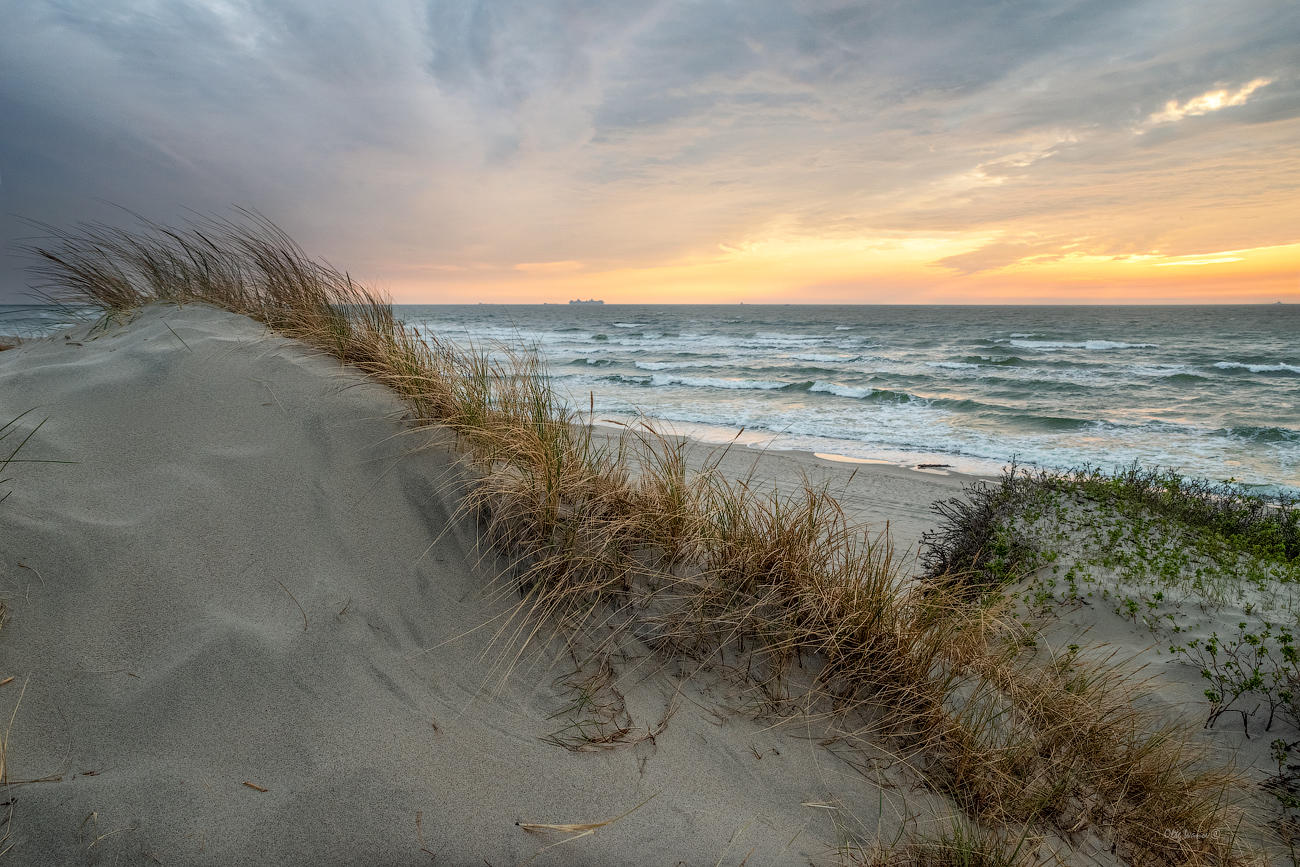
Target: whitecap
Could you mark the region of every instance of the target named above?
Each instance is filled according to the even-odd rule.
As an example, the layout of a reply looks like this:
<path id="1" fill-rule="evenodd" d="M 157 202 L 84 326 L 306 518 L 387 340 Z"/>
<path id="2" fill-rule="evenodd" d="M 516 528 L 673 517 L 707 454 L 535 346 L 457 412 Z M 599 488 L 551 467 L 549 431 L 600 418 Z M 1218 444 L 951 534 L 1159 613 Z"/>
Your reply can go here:
<path id="1" fill-rule="evenodd" d="M 788 343 L 799 344 L 813 342 L 817 342 L 822 339 L 819 336 L 765 332 L 759 332 L 755 334 L 753 339 L 760 344 L 775 343 Z"/>
<path id="2" fill-rule="evenodd" d="M 1295 373 L 1300 373 L 1300 367 L 1281 362 L 1270 364 L 1251 364 L 1235 362 L 1217 362 L 1213 366 L 1220 369 L 1246 369 L 1253 373 L 1289 371 Z"/>
<path id="3" fill-rule="evenodd" d="M 1125 349 L 1138 349 L 1159 348 L 1159 344 L 1149 343 L 1130 343 L 1119 341 L 1093 340 L 1085 341 L 1085 348 L 1092 350 Z"/>
<path id="4" fill-rule="evenodd" d="M 860 360 L 862 356 L 848 356 L 812 354 L 799 354 L 792 356 L 795 360 L 819 363 L 846 363 Z"/>
<path id="5" fill-rule="evenodd" d="M 1020 348 L 1033 349 L 1041 351 L 1054 351 L 1062 349 L 1073 349 L 1102 350 L 1158 348 L 1158 344 L 1146 343 L 1130 343 L 1119 341 L 1098 340 L 1076 341 L 1046 341 L 1013 339 L 1008 342 L 1013 346 Z"/>
<path id="6" fill-rule="evenodd" d="M 650 371 L 658 371 L 709 366 L 701 362 L 652 362 L 638 361 L 634 363 L 637 368 Z"/>
<path id="7" fill-rule="evenodd" d="M 774 390 L 787 387 L 790 383 L 776 381 L 754 380 L 737 380 L 708 377 L 689 377 L 654 374 L 651 379 L 652 384 L 656 386 L 681 385 L 690 387 L 730 389 L 735 390 Z"/>
<path id="8" fill-rule="evenodd" d="M 869 387 L 854 387 L 821 381 L 817 381 L 811 386 L 810 391 L 815 392 L 831 393 L 841 397 L 858 398 L 869 397 L 876 389 Z"/>
<path id="9" fill-rule="evenodd" d="M 1191 369 L 1186 365 L 1176 365 L 1134 366 L 1131 370 L 1136 376 L 1161 377 L 1170 377 L 1180 375 L 1192 376 L 1204 379 L 1204 376 Z"/>

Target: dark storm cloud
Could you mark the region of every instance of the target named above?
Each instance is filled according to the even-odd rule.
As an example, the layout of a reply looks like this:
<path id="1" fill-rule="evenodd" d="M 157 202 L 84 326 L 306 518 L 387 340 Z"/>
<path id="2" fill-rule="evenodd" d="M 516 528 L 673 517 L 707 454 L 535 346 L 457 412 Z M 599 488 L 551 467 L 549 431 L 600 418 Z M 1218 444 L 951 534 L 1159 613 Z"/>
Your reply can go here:
<path id="1" fill-rule="evenodd" d="M 1293 5 L 1264 0 L 1236 2 L 833 2 L 829 0 L 653 0 L 637 4 L 572 0 L 379 0 L 371 3 L 243 0 L 100 2 L 0 0 L 0 204 L 5 212 L 63 225 L 82 217 L 118 219 L 97 197 L 163 220 L 235 204 L 259 209 L 345 265 L 378 275 L 393 261 L 510 267 L 515 262 L 578 260 L 636 264 L 711 250 L 770 229 L 821 235 L 986 227 L 1000 238 L 950 264 L 970 271 L 1081 233 L 1097 251 L 1123 247 L 1082 189 L 1095 189 L 1148 220 L 1131 238 L 1179 244 L 1142 189 L 1162 186 L 1162 162 L 1196 173 L 1213 162 L 1213 149 L 1271 141 L 1277 161 L 1294 160 L 1295 148 L 1273 132 L 1300 113 L 1300 16 Z M 1162 124 L 1150 121 L 1169 104 L 1267 79 L 1243 104 Z M 22 278 L 10 267 L 2 289 L 15 292 Z M 6 216 L 3 241 L 25 231 Z"/>

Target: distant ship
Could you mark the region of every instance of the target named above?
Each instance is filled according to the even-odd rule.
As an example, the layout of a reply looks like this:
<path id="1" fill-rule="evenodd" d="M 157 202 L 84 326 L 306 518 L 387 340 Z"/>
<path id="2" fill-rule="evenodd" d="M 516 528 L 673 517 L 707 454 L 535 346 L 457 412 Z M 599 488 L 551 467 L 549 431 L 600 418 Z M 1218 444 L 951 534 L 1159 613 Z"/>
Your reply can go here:
<path id="1" fill-rule="evenodd" d="M 591 299 L 589 300 L 572 300 L 568 302 L 571 305 L 604 305 L 604 300 Z"/>

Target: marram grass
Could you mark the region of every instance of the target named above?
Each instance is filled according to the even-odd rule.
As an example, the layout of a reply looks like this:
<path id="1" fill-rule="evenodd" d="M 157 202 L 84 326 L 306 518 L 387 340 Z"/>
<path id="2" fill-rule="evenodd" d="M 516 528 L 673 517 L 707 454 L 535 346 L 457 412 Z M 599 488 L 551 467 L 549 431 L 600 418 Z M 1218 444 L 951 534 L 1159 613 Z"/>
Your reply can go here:
<path id="1" fill-rule="evenodd" d="M 772 705 L 793 703 L 834 714 L 848 735 L 887 741 L 973 821 L 989 828 L 1041 827 L 1069 839 L 1092 832 L 1132 865 L 1245 864 L 1233 840 L 1242 815 L 1231 804 L 1238 778 L 1205 765 L 1184 734 L 1138 712 L 1114 673 L 1074 657 L 1043 664 L 1026 647 L 1031 643 L 991 606 L 971 603 L 956 581 L 917 583 L 903 575 L 887 539 L 853 526 L 828 490 L 807 484 L 792 493 L 767 493 L 706 467 L 691 471 L 683 443 L 648 424 L 628 428 L 623 438 L 602 439 L 559 397 L 537 357 L 461 348 L 418 333 L 396 318 L 389 302 L 328 265 L 311 259 L 283 232 L 257 215 L 242 213 L 238 220 L 205 220 L 177 229 L 146 223 L 137 232 L 86 223 L 69 232 L 43 226 L 49 237 L 28 247 L 46 299 L 94 307 L 110 318 L 149 303 L 205 303 L 246 315 L 354 366 L 401 395 L 417 423 L 453 431 L 477 474 L 464 506 L 478 517 L 485 539 L 511 559 L 520 602 L 501 635 L 520 651 L 543 627 L 633 636 L 666 654 L 706 661 L 721 649 L 744 651 L 751 661 L 746 673 Z M 1024 863 L 1023 840 L 1002 852 L 994 834 L 916 845 L 872 863 L 947 864 Z M 606 725 L 596 746 L 617 746 Z M 1160 831 L 1185 830 L 1174 844 Z"/>

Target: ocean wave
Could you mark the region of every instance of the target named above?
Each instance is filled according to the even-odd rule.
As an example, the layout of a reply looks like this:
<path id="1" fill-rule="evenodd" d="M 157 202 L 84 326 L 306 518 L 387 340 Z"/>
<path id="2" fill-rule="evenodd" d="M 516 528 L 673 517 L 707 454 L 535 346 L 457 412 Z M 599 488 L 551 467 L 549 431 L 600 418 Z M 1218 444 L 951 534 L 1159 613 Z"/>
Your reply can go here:
<path id="1" fill-rule="evenodd" d="M 636 361 L 635 367 L 649 371 L 658 371 L 688 368 L 709 367 L 710 365 L 704 362 L 654 362 Z"/>
<path id="2" fill-rule="evenodd" d="M 1098 423 L 1092 420 L 1032 414 L 1018 414 L 1010 416 L 1011 423 L 1017 427 L 1034 430 L 1041 430 L 1051 432 L 1070 432 L 1099 427 Z"/>
<path id="3" fill-rule="evenodd" d="M 1208 378 L 1189 369 L 1187 365 L 1175 364 L 1177 365 L 1156 365 L 1152 366 L 1142 365 L 1134 366 L 1131 370 L 1134 375 L 1148 377 L 1164 378 L 1175 381 L 1185 381 L 1204 380 Z"/>
<path id="4" fill-rule="evenodd" d="M 1254 373 L 1281 373 L 1300 374 L 1300 367 L 1281 362 L 1269 364 L 1254 364 L 1224 361 L 1213 364 L 1215 368 L 1226 370 L 1244 369 Z"/>
<path id="5" fill-rule="evenodd" d="M 733 390 L 749 390 L 770 391 L 798 387 L 799 383 L 759 380 L 742 380 L 705 377 L 690 377 L 655 374 L 651 378 L 651 384 L 658 387 L 676 385 L 698 388 L 713 388 Z"/>
<path id="6" fill-rule="evenodd" d="M 754 339 L 766 342 L 783 342 L 800 343 L 817 342 L 823 339 L 818 335 L 810 335 L 790 334 L 775 332 L 758 332 L 753 335 Z"/>
<path id="7" fill-rule="evenodd" d="M 928 401 L 931 405 L 941 409 L 987 420 L 996 420 L 997 426 L 1005 430 L 1050 432 L 1055 433 L 1080 431 L 1086 429 L 1099 430 L 1113 426 L 1110 422 L 1048 415 L 1029 411 L 1017 410 L 1007 406 L 970 399 L 942 398 Z"/>
<path id="8" fill-rule="evenodd" d="M 1020 357 L 1012 355 L 976 355 L 972 356 L 964 356 L 962 361 L 973 366 L 987 365 L 1010 366 L 1019 365 L 1025 363 Z"/>
<path id="9" fill-rule="evenodd" d="M 833 355 L 809 354 L 798 354 L 791 357 L 795 360 L 818 363 L 848 363 L 861 360 L 862 356 L 858 355 L 849 356 Z"/>
<path id="10" fill-rule="evenodd" d="M 857 399 L 869 399 L 875 401 L 902 403 L 914 400 L 913 396 L 904 392 L 898 392 L 887 389 L 879 389 L 871 387 L 854 387 L 820 380 L 813 383 L 807 390 L 811 392 L 829 393 L 842 397 Z"/>
<path id="11" fill-rule="evenodd" d="M 838 396 L 852 398 L 861 398 L 868 397 L 877 390 L 870 387 L 854 387 L 821 381 L 817 381 L 810 387 L 809 392 L 818 392 L 834 394 Z"/>
<path id="12" fill-rule="evenodd" d="M 1234 312 L 1233 333 L 1223 333 L 1213 317 L 1182 309 L 1081 316 L 1045 309 L 1029 315 L 943 309 L 933 313 L 863 310 L 859 317 L 819 308 L 706 310 L 625 310 L 625 319 L 571 322 L 567 310 L 543 309 L 527 320 L 469 307 L 446 312 L 436 307 L 417 323 L 424 334 L 489 350 L 495 343 L 538 352 L 575 405 L 586 411 L 593 390 L 597 411 L 634 411 L 722 428 L 778 431 L 783 440 L 801 437 L 810 450 L 869 456 L 907 451 L 975 456 L 994 463 L 1015 452 L 1028 462 L 1057 466 L 1086 460 L 1112 465 L 1137 459 L 1214 478 L 1233 476 L 1292 485 L 1299 483 L 1300 419 L 1293 397 L 1300 380 L 1300 355 L 1290 350 L 1280 310 Z"/>
<path id="13" fill-rule="evenodd" d="M 1279 427 L 1237 426 L 1216 431 L 1216 434 L 1257 443 L 1300 443 L 1300 431 Z"/>
<path id="14" fill-rule="evenodd" d="M 1001 340 L 997 343 L 1006 342 L 1015 347 L 1045 351 L 1056 351 L 1062 349 L 1085 349 L 1095 351 L 1105 350 L 1158 348 L 1159 344 L 1147 343 L 1130 343 L 1119 341 L 1097 340 L 1075 341 L 1052 341 L 1017 339 Z"/>

